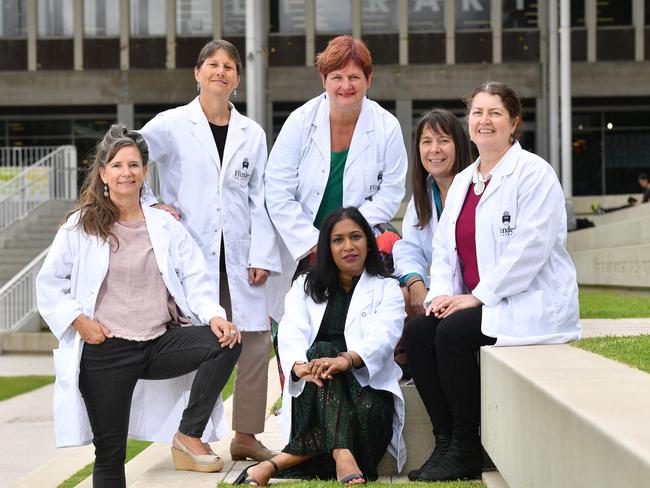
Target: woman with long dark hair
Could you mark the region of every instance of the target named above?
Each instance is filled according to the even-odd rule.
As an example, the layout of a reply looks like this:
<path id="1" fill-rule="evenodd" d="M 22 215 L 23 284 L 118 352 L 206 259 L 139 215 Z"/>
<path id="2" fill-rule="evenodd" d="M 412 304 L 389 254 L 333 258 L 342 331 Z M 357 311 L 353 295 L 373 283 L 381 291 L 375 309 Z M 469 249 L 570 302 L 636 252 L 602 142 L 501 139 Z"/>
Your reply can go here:
<path id="1" fill-rule="evenodd" d="M 288 443 L 280 454 L 241 473 L 236 483 L 263 485 L 280 470 L 284 476 L 307 478 L 335 478 L 349 486 L 377 478 L 377 465 L 387 450 L 397 459 L 398 470 L 402 468 L 406 457 L 404 441 L 401 437 L 404 419 L 404 405 L 398 381 L 402 373 L 393 360 L 393 350 L 401 334 L 405 314 L 403 300 L 397 280 L 387 275 L 369 224 L 356 207 L 336 209 L 323 221 L 318 241 L 316 266 L 296 280 L 286 298 L 284 317 L 280 325 L 278 339 L 282 369 L 288 374 L 284 385 L 281 429 Z"/>
<path id="2" fill-rule="evenodd" d="M 425 313 L 406 324 L 405 335 L 410 370 L 429 415 L 436 438 L 436 449 L 417 475 L 418 480 L 440 481 L 480 477 L 483 459 L 479 432 L 480 410 L 480 373 L 475 354 L 481 346 L 496 346 L 563 343 L 580 337 L 576 271 L 565 247 L 567 232 L 564 194 L 553 168 L 540 157 L 523 149 L 515 137 L 522 120 L 522 103 L 514 91 L 503 83 L 485 82 L 466 99 L 469 133 L 479 152 L 478 159 L 454 178 L 433 242 L 430 289 L 425 299 Z"/>
<path id="3" fill-rule="evenodd" d="M 241 336 L 236 326 L 225 319 L 214 281 L 198 246 L 180 222 L 164 211 L 140 205 L 141 189 L 147 172 L 148 150 L 142 135 L 121 125 L 113 125 L 98 145 L 92 171 L 75 206 L 58 231 L 36 280 L 39 311 L 60 343 L 54 352 L 55 372 L 54 418 L 57 447 L 95 443 L 94 488 L 125 487 L 126 437 L 171 443 L 175 469 L 210 472 L 222 470 L 223 462 L 203 441 L 215 440 L 227 432 L 220 395 L 239 357 Z"/>
<path id="4" fill-rule="evenodd" d="M 461 123 L 451 112 L 441 109 L 433 109 L 421 118 L 415 130 L 411 168 L 413 196 L 409 202 L 402 224 L 403 238 L 395 243 L 393 253 L 396 274 L 400 277 L 408 318 L 413 318 L 420 314 L 424 313 L 423 302 L 429 287 L 432 248 L 431 243 L 446 201 L 447 194 L 455 176 L 469 164 L 471 160 L 469 139 Z"/>

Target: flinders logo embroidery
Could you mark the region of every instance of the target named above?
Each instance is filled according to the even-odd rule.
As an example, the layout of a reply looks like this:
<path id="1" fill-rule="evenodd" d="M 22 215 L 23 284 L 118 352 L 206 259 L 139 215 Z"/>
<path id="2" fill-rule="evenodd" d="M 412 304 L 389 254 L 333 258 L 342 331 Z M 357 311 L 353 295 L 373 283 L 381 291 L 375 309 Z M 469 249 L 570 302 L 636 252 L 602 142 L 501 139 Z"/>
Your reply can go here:
<path id="1" fill-rule="evenodd" d="M 372 184 L 368 187 L 370 192 L 375 192 L 379 190 L 383 177 L 383 173 L 381 170 L 377 175 L 377 184 Z"/>
<path id="2" fill-rule="evenodd" d="M 246 170 L 249 168 L 249 162 L 248 158 L 244 158 L 242 162 L 242 170 L 235 170 L 234 173 L 234 178 L 240 182 L 247 182 L 252 174 Z"/>
<path id="3" fill-rule="evenodd" d="M 510 214 L 507 210 L 503 212 L 501 220 L 502 222 L 502 226 L 499 230 L 499 235 L 503 237 L 510 237 L 513 233 L 516 228 L 511 226 L 511 218 Z"/>

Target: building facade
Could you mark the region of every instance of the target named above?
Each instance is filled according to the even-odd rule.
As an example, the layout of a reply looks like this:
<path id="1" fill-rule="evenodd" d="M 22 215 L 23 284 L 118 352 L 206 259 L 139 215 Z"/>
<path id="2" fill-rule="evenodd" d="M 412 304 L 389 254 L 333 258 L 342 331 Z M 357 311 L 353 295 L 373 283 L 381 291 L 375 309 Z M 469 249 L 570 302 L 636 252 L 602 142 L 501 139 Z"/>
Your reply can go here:
<path id="1" fill-rule="evenodd" d="M 246 64 L 246 0 L 0 0 L 0 145 L 46 145 L 72 143 L 78 147 L 82 166 L 95 142 L 116 119 L 138 128 L 161 110 L 189 102 L 196 94 L 192 70 L 200 47 L 211 38 L 226 38 L 238 47 Z M 260 0 L 254 3 L 266 27 L 263 34 L 267 67 L 265 85 L 268 119 L 265 124 L 271 143 L 289 112 L 323 89 L 313 60 L 331 37 L 345 32 L 364 38 L 373 53 L 374 73 L 369 95 L 399 117 L 407 142 L 419 117 L 432 107 L 444 107 L 464 116 L 461 98 L 486 79 L 505 81 L 522 96 L 525 106 L 522 145 L 549 158 L 549 2 L 528 0 Z M 636 174 L 650 168 L 650 0 L 575 0 L 571 2 L 573 193 L 577 195 L 636 192 Z M 243 79 L 234 103 L 246 113 L 246 85 Z"/>

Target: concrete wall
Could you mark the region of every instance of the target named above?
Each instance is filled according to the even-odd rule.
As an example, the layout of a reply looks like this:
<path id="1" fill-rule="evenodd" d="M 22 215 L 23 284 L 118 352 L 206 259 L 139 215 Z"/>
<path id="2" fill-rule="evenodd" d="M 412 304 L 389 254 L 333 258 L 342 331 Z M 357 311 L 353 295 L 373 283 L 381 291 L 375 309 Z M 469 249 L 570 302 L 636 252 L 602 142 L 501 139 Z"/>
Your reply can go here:
<path id="1" fill-rule="evenodd" d="M 130 103 L 153 104 L 184 104 L 197 94 L 192 70 L 133 69 L 128 71 L 108 70 L 23 72 L 11 71 L 0 73 L 0 106 L 81 105 Z M 534 98 L 542 95 L 542 80 L 541 65 L 533 63 L 510 63 L 506 64 L 412 65 L 376 65 L 369 94 L 372 99 L 457 100 L 470 92 L 483 80 L 494 79 L 511 84 L 522 98 Z M 573 97 L 650 96 L 650 62 L 600 62 L 596 63 L 574 63 L 572 67 L 572 93 Z M 322 91 L 322 86 L 316 69 L 311 67 L 269 67 L 267 92 L 270 101 L 289 101 L 302 102 Z M 238 99 L 245 100 L 245 77 L 238 88 Z"/>
<path id="2" fill-rule="evenodd" d="M 650 288 L 650 205 L 646 204 L 600 216 L 595 227 L 569 233 L 567 244 L 567 248 L 576 267 L 579 285 L 613 286 Z"/>
<path id="3" fill-rule="evenodd" d="M 482 443 L 506 482 L 513 488 L 575 488 L 650 487 L 650 423 L 647 416 L 650 411 L 650 375 L 588 352 L 566 345 L 501 348 L 481 348 Z"/>

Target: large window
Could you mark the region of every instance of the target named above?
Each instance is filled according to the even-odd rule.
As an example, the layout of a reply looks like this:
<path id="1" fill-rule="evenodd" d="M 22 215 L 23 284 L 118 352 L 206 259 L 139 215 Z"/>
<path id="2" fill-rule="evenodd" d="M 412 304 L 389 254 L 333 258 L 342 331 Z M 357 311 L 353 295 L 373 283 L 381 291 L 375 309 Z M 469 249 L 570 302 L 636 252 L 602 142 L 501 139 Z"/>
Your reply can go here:
<path id="1" fill-rule="evenodd" d="M 131 0 L 130 5 L 130 24 L 131 36 L 136 37 L 163 36 L 166 34 L 166 0 Z"/>
<path id="2" fill-rule="evenodd" d="M 364 35 L 367 33 L 398 33 L 398 15 L 397 2 L 384 0 L 363 0 L 362 7 L 362 31 Z"/>
<path id="3" fill-rule="evenodd" d="M 491 7 L 491 0 L 463 0 L 455 2 L 456 52 L 456 63 L 492 63 L 492 39 L 490 15 Z"/>
<path id="4" fill-rule="evenodd" d="M 539 62 L 538 0 L 503 0 L 503 22 L 502 45 L 502 56 L 504 62 Z"/>
<path id="5" fill-rule="evenodd" d="M 211 0 L 177 0 L 176 5 L 176 32 L 179 36 L 188 37 L 196 37 L 211 36 L 212 32 L 212 4 Z"/>
<path id="6" fill-rule="evenodd" d="M 444 0 L 436 0 L 424 2 L 420 0 L 409 0 L 409 32 L 427 32 L 444 31 Z"/>
<path id="7" fill-rule="evenodd" d="M 634 29 L 632 25 L 632 0 L 599 0 L 597 3 L 597 59 L 605 61 L 614 60 L 633 60 L 635 51 Z"/>
<path id="8" fill-rule="evenodd" d="M 73 0 L 38 0 L 37 5 L 38 36 L 41 38 L 62 37 L 71 38 L 73 34 Z"/>
<path id="9" fill-rule="evenodd" d="M 574 194 L 582 195 L 637 193 L 641 190 L 637 185 L 636 176 L 642 171 L 647 171 L 650 166 L 650 117 L 648 107 L 641 102 L 632 110 L 624 110 L 618 107 L 608 108 L 577 108 L 572 117 L 573 133 L 573 174 Z"/>
<path id="10" fill-rule="evenodd" d="M 283 34 L 300 35 L 304 35 L 305 30 L 305 2 L 302 0 L 279 0 L 278 24 L 279 22 L 278 31 Z"/>
<path id="11" fill-rule="evenodd" d="M 119 8 L 116 8 L 115 2 L 111 0 L 84 0 L 84 33 L 85 37 L 105 38 L 106 37 L 119 37 Z"/>
<path id="12" fill-rule="evenodd" d="M 348 0 L 316 0 L 316 32 L 319 34 L 333 34 L 350 33 L 352 29 L 351 20 L 351 2 Z"/>
<path id="13" fill-rule="evenodd" d="M 235 35 L 245 35 L 245 4 L 245 0 L 223 0 L 223 5 L 222 28 L 224 35 L 228 36 Z"/>
<path id="14" fill-rule="evenodd" d="M 26 17 L 27 11 L 26 0 L 2 0 L 0 3 L 0 37 L 4 37 L 19 38 L 26 37 Z"/>

